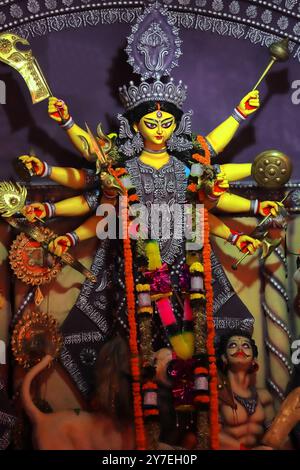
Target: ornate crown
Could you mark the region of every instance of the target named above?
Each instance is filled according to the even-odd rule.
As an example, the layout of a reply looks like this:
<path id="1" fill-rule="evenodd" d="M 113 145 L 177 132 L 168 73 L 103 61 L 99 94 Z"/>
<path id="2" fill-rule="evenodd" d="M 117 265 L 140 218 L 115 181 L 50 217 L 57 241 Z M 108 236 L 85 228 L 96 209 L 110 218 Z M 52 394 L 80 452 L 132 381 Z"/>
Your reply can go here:
<path id="1" fill-rule="evenodd" d="M 130 110 L 141 103 L 149 101 L 166 101 L 174 104 L 181 109 L 186 97 L 187 88 L 180 80 L 177 86 L 172 79 L 172 77 L 168 83 L 164 83 L 159 80 L 154 81 L 153 83 L 141 82 L 139 86 L 137 86 L 131 81 L 128 87 L 124 86 L 119 89 L 122 102 L 126 110 Z"/>
<path id="2" fill-rule="evenodd" d="M 181 108 L 186 98 L 186 93 L 187 87 L 183 85 L 180 80 L 177 86 L 171 78 L 167 83 L 161 82 L 160 77 L 165 76 L 169 76 L 172 69 L 178 65 L 178 59 L 182 54 L 180 46 L 182 42 L 179 37 L 179 30 L 173 24 L 171 13 L 157 2 L 144 10 L 144 13 L 132 28 L 132 34 L 127 38 L 128 44 L 126 49 L 129 64 L 133 66 L 133 71 L 141 75 L 141 82 L 138 86 L 131 82 L 128 87 L 124 86 L 119 89 L 121 99 L 126 111 L 130 110 L 142 103 L 148 101 L 167 101 Z M 151 78 L 151 82 L 145 81 Z"/>

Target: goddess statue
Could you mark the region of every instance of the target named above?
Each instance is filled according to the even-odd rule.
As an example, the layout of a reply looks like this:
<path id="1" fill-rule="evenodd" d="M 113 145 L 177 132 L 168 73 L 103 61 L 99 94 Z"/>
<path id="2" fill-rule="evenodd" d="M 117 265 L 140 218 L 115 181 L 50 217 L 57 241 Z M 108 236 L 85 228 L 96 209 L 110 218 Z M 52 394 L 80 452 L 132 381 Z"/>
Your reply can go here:
<path id="1" fill-rule="evenodd" d="M 98 236 L 100 244 L 91 269 L 97 276 L 97 282 L 85 281 L 75 308 L 85 313 L 103 333 L 102 342 L 117 332 L 129 339 L 137 447 L 143 447 L 140 417 L 140 404 L 137 390 L 142 381 L 145 386 L 144 410 L 152 416 L 157 412 L 157 404 L 153 398 L 153 353 L 164 347 L 171 348 L 174 358 L 187 363 L 195 360 L 195 373 L 201 375 L 204 369 L 209 371 L 212 386 L 215 386 L 213 334 L 213 315 L 241 318 L 241 324 L 251 329 L 251 315 L 235 293 L 214 253 L 210 253 L 208 234 L 221 238 L 236 246 L 239 251 L 253 254 L 261 245 L 261 241 L 243 233 L 234 232 L 212 212 L 214 208 L 226 212 L 276 216 L 281 204 L 273 201 L 251 201 L 229 192 L 229 183 L 251 175 L 251 164 L 211 164 L 210 158 L 216 159 L 233 138 L 241 123 L 259 109 L 259 92 L 255 89 L 244 96 L 228 118 L 205 137 L 193 134 L 191 128 L 191 112 L 185 113 L 182 108 L 186 97 L 186 86 L 161 77 L 169 75 L 180 54 L 180 43 L 177 30 L 170 23 L 167 13 L 155 4 L 147 9 L 128 41 L 129 61 L 143 78 L 139 86 L 132 83 L 119 89 L 126 113 L 119 115 L 120 127 L 118 134 L 105 135 L 99 127 L 97 138 L 74 122 L 66 103 L 55 97 L 49 98 L 49 116 L 61 126 L 83 158 L 95 164 L 93 170 L 50 166 L 36 157 L 23 155 L 20 159 L 32 175 L 49 178 L 56 183 L 78 190 L 83 190 L 83 194 L 57 202 L 33 203 L 26 206 L 23 212 L 30 222 L 51 217 L 69 217 L 89 215 L 86 221 L 72 231 L 57 237 L 49 243 L 49 249 L 58 256 L 85 240 Z M 204 232 L 201 241 L 190 231 L 182 236 L 187 220 L 178 209 L 190 204 L 193 209 L 188 223 L 199 232 Z M 109 238 L 109 220 L 104 214 L 118 212 L 121 236 Z M 144 209 L 147 213 L 147 224 L 134 223 L 134 217 Z M 196 387 L 197 403 L 204 402 L 202 378 Z M 207 353 L 210 358 L 210 367 L 199 366 L 197 360 Z M 170 229 L 169 237 L 164 237 L 165 225 Z M 69 328 L 72 321 L 67 319 L 62 328 Z M 150 238 L 143 234 L 151 227 Z M 158 214 L 152 211 L 153 207 L 159 208 Z M 106 255 L 107 266 L 102 262 Z"/>

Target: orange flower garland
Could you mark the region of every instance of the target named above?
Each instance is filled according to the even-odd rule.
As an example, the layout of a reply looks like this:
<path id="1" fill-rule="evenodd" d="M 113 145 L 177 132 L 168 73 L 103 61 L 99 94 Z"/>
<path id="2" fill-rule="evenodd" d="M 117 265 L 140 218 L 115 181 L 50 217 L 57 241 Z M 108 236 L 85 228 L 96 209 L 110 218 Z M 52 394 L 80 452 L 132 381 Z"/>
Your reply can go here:
<path id="1" fill-rule="evenodd" d="M 135 297 L 134 292 L 135 290 L 132 264 L 133 260 L 130 239 L 128 235 L 128 212 L 127 207 L 121 207 L 121 213 L 123 233 L 125 235 L 123 240 L 124 254 L 125 281 L 129 331 L 129 344 L 131 355 L 130 361 L 132 377 L 132 385 L 133 397 L 136 446 L 138 450 L 146 450 L 146 438 L 143 418 L 142 401 L 140 382 L 140 372 L 139 355 L 137 339 L 137 327 L 135 315 Z"/>
<path id="2" fill-rule="evenodd" d="M 201 146 L 204 151 L 204 156 L 202 156 L 198 154 L 193 154 L 193 158 L 200 163 L 210 165 L 210 151 L 208 147 L 207 143 L 204 137 L 199 135 L 197 136 L 197 140 Z"/>
<path id="3" fill-rule="evenodd" d="M 213 299 L 212 278 L 212 274 L 210 254 L 211 250 L 209 238 L 209 230 L 208 213 L 207 209 L 204 209 L 204 233 L 203 254 L 204 276 L 204 282 L 206 297 L 206 311 L 207 331 L 206 346 L 209 363 L 209 370 L 210 380 L 209 384 L 210 392 L 210 435 L 211 447 L 214 451 L 219 449 L 219 411 L 218 388 L 218 384 L 216 360 L 215 347 L 214 348 L 215 331 L 213 319 Z M 204 137 L 198 135 L 197 140 L 203 149 L 204 151 L 204 158 L 197 154 L 192 156 L 198 161 L 207 165 L 210 165 L 210 152 L 206 141 Z"/>
<path id="4" fill-rule="evenodd" d="M 206 297 L 207 336 L 206 346 L 209 361 L 210 389 L 210 433 L 211 447 L 214 451 L 219 449 L 219 436 L 218 413 L 218 400 L 217 377 L 216 359 L 215 354 L 214 341 L 215 335 L 213 319 L 213 298 L 212 279 L 211 256 L 211 250 L 209 238 L 209 232 L 208 213 L 207 209 L 204 209 L 204 241 L 203 254 L 204 276 L 204 282 Z"/>
<path id="5" fill-rule="evenodd" d="M 211 250 L 209 236 L 210 231 L 208 219 L 208 211 L 204 207 L 204 235 L 203 254 L 204 276 L 204 282 L 206 297 L 207 338 L 206 345 L 209 362 L 210 388 L 210 433 L 211 447 L 214 451 L 219 449 L 218 399 L 217 376 L 216 358 L 214 345 L 215 333 L 213 319 L 213 298 L 212 279 L 211 256 Z M 204 136 L 197 135 L 197 140 L 204 151 L 204 156 L 197 154 L 193 154 L 193 159 L 202 164 L 210 165 L 210 151 Z"/>

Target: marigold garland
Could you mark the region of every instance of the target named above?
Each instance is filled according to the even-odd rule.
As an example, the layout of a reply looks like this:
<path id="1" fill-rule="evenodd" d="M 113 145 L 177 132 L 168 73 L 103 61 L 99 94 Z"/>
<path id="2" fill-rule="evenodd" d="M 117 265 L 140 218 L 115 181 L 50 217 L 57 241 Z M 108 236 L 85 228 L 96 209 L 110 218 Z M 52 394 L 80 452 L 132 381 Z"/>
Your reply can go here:
<path id="1" fill-rule="evenodd" d="M 134 407 L 134 415 L 136 446 L 138 450 L 146 450 L 146 439 L 142 406 L 142 399 L 140 385 L 140 372 L 139 355 L 137 339 L 137 327 L 135 315 L 135 300 L 134 289 L 135 291 L 134 281 L 132 261 L 133 261 L 130 239 L 127 232 L 128 222 L 128 214 L 127 207 L 123 207 L 121 210 L 121 214 L 124 237 L 123 241 L 124 253 L 125 282 L 129 330 L 129 344 L 131 355 L 130 363 L 131 367 L 132 379 L 133 403 Z"/>
<path id="2" fill-rule="evenodd" d="M 203 163 L 207 165 L 210 165 L 210 151 L 206 140 L 203 136 L 199 135 L 197 136 L 197 140 L 201 146 L 204 152 L 204 156 L 200 156 L 199 154 L 195 154 L 194 153 L 193 158 L 200 163 Z"/>
<path id="3" fill-rule="evenodd" d="M 210 388 L 210 435 L 211 447 L 214 451 L 219 449 L 219 435 L 218 412 L 218 401 L 217 378 L 217 373 L 215 352 L 214 343 L 215 333 L 213 319 L 213 298 L 212 279 L 211 256 L 211 250 L 209 238 L 209 232 L 208 211 L 204 207 L 204 240 L 203 253 L 204 275 L 204 282 L 206 297 L 207 334 L 207 338 L 206 345 L 209 362 Z"/>
<path id="4" fill-rule="evenodd" d="M 219 449 L 218 399 L 216 357 L 215 358 L 214 339 L 215 335 L 213 319 L 213 303 L 212 274 L 210 254 L 211 251 L 209 237 L 208 211 L 204 208 L 204 241 L 203 254 L 204 282 L 206 298 L 206 313 L 207 331 L 206 346 L 209 364 L 210 388 L 210 436 L 211 448 L 215 450 Z M 133 379 L 132 387 L 133 391 L 135 423 L 135 428 L 137 449 L 146 449 L 146 442 L 142 406 L 142 400 L 140 386 L 140 372 L 137 339 L 137 327 L 135 317 L 135 309 L 134 280 L 132 268 L 132 252 L 129 238 L 125 237 L 123 242 L 124 246 L 125 270 L 125 280 L 127 299 L 128 319 L 130 332 L 129 333 L 129 342 L 131 354 L 131 367 Z M 210 163 L 210 151 L 205 138 L 201 136 L 197 136 L 197 140 L 204 151 L 204 156 L 196 153 L 192 155 L 193 160 L 199 163 L 209 165 Z M 128 226 L 128 219 L 127 207 L 122 213 L 122 220 L 123 228 Z M 134 193 L 129 195 L 129 204 L 139 201 Z M 194 183 L 190 183 L 187 189 L 194 194 L 195 188 Z M 126 175 L 126 170 L 122 170 L 113 176 L 117 177 Z"/>

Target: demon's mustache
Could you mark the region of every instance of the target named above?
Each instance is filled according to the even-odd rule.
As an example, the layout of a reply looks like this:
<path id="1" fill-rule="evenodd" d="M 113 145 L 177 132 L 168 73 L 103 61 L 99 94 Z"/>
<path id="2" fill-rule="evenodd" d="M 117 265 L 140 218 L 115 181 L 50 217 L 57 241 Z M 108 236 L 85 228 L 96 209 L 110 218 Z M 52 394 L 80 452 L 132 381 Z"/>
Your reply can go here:
<path id="1" fill-rule="evenodd" d="M 233 357 L 238 357 L 247 358 L 251 356 L 247 355 L 244 351 L 239 351 L 233 354 L 230 355 Z"/>

